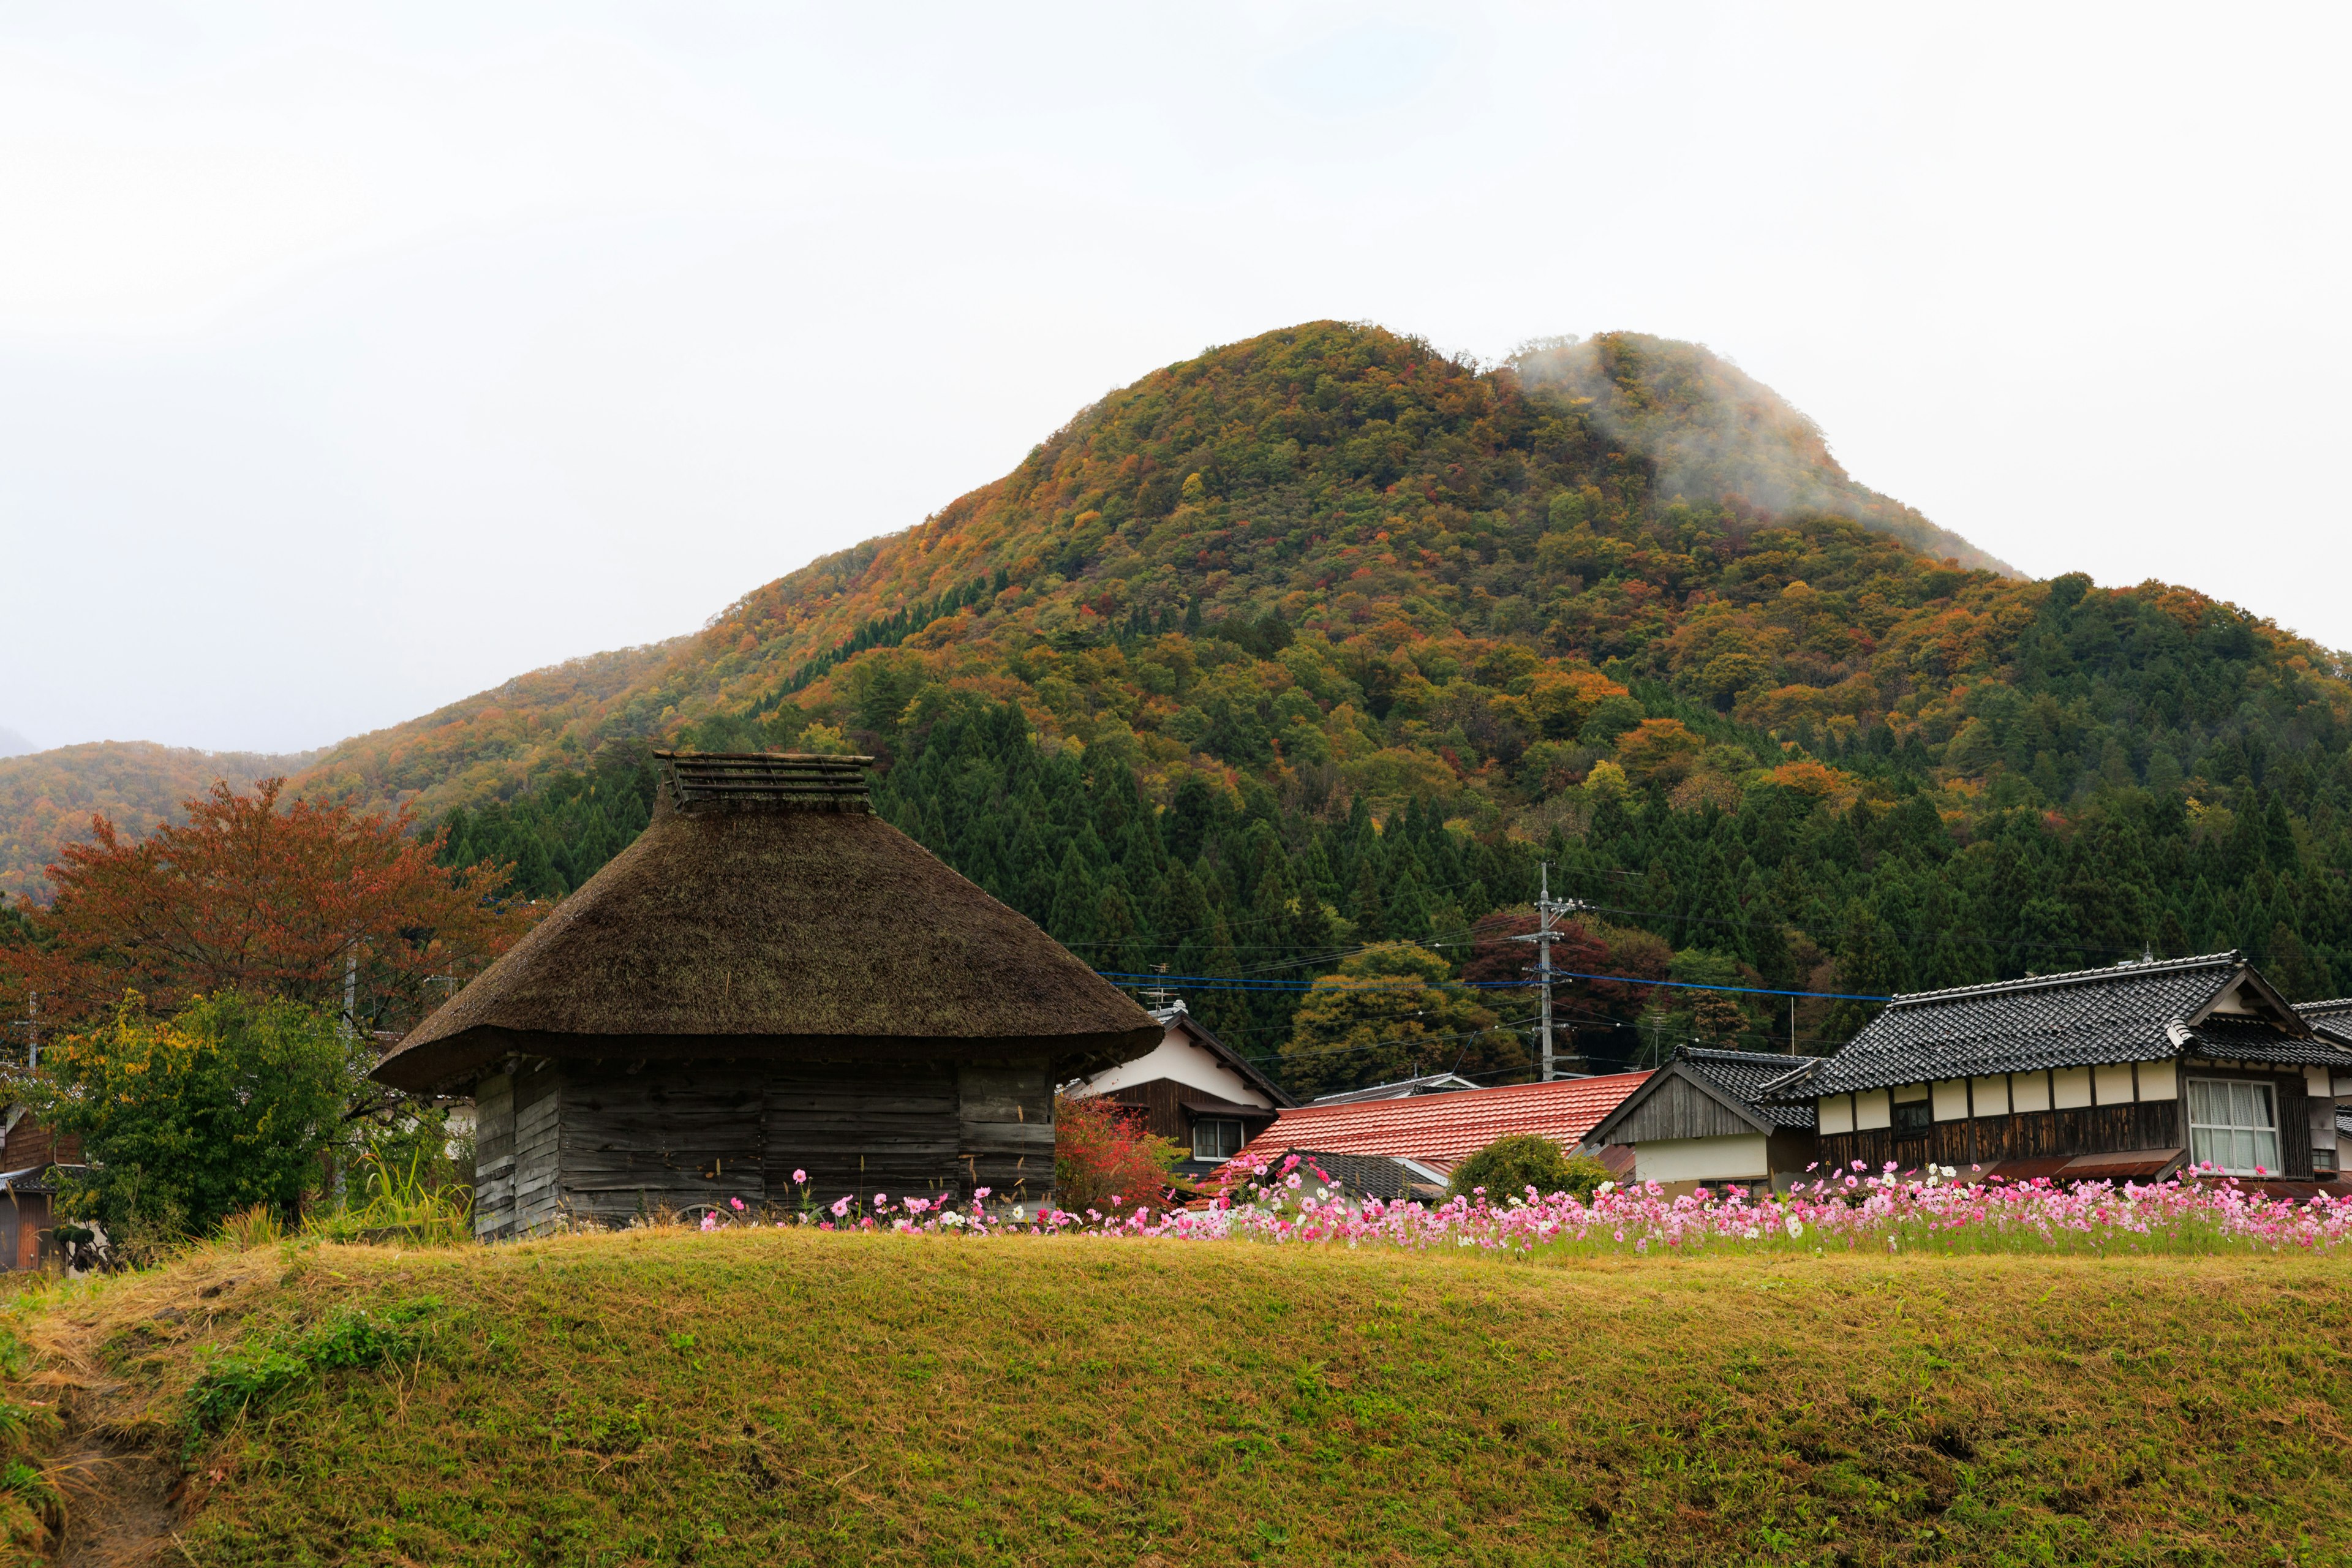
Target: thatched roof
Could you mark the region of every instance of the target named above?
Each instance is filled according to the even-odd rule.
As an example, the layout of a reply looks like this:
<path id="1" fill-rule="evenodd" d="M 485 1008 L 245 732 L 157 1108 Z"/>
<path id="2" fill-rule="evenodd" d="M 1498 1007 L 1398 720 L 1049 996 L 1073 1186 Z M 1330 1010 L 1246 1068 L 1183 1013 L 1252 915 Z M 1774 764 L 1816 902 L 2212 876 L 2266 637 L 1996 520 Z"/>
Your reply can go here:
<path id="1" fill-rule="evenodd" d="M 1161 1038 L 1159 1023 L 1028 920 L 983 892 L 866 807 L 859 759 L 664 756 L 667 781 L 644 834 L 385 1057 L 373 1076 L 396 1087 L 423 1090 L 468 1083 L 510 1054 L 581 1058 L 910 1062 L 1049 1056 L 1061 1072 L 1089 1071 L 1145 1052 Z"/>

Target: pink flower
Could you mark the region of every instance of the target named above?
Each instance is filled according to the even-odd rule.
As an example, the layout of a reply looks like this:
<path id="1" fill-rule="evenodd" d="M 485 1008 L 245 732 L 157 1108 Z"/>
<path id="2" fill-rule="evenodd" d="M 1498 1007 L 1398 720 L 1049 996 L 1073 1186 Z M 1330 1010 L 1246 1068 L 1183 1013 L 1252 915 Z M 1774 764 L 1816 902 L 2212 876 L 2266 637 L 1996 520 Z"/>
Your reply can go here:
<path id="1" fill-rule="evenodd" d="M 991 1195 L 992 1188 L 985 1186 L 979 1186 L 974 1189 L 974 1196 L 976 1200 L 985 1200 Z"/>
<path id="2" fill-rule="evenodd" d="M 719 1227 L 719 1219 L 715 1212 L 704 1214 L 700 1223 L 700 1230 L 707 1232 L 713 1231 Z"/>
<path id="3" fill-rule="evenodd" d="M 739 1213 L 746 1211 L 747 1205 L 743 1200 L 739 1197 L 730 1197 L 730 1202 L 732 1208 Z"/>
<path id="4" fill-rule="evenodd" d="M 835 1203 L 832 1206 L 832 1213 L 837 1217 L 845 1216 L 849 1209 L 851 1200 L 845 1195 Z"/>
<path id="5" fill-rule="evenodd" d="M 887 1202 L 887 1194 L 881 1193 L 876 1193 L 874 1200 L 877 1207 L 886 1206 Z"/>
<path id="6" fill-rule="evenodd" d="M 792 1176 L 793 1182 L 797 1184 L 806 1184 L 807 1177 L 805 1171 L 802 1169 L 795 1169 Z"/>

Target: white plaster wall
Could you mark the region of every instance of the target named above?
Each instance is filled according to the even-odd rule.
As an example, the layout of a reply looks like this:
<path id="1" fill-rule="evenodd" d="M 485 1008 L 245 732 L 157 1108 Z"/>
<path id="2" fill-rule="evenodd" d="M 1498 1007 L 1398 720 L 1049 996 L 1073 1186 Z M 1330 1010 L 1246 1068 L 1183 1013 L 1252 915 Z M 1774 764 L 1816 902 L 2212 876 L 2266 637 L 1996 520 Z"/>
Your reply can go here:
<path id="1" fill-rule="evenodd" d="M 2014 1110 L 2021 1113 L 2044 1111 L 2051 1110 L 2049 1079 L 2043 1072 L 2011 1074 L 2011 1099 Z"/>
<path id="2" fill-rule="evenodd" d="M 2091 1102 L 2090 1072 L 2087 1068 L 2059 1068 L 2053 1074 L 2055 1108 L 2062 1109 L 2087 1107 Z"/>
<path id="3" fill-rule="evenodd" d="M 1843 1134 L 1853 1131 L 1853 1100 L 1849 1094 L 1818 1099 L 1817 1112 L 1819 1131 L 1824 1134 Z"/>
<path id="4" fill-rule="evenodd" d="M 1856 1129 L 1861 1130 L 1883 1129 L 1891 1126 L 1891 1114 L 1889 1090 L 1881 1089 L 1859 1092 L 1854 1096 L 1855 1103 Z"/>
<path id="5" fill-rule="evenodd" d="M 1968 1115 L 1967 1086 L 1964 1079 L 1937 1080 L 1932 1086 L 1933 1115 L 1935 1121 L 1943 1121 L 1964 1120 Z"/>
<path id="6" fill-rule="evenodd" d="M 1979 1077 L 1973 1079 L 1974 1114 L 1979 1117 L 2004 1116 L 2010 1113 L 2009 1085 L 2006 1074 L 1989 1077 Z"/>
<path id="7" fill-rule="evenodd" d="M 2104 1105 L 2130 1103 L 2135 1098 L 2132 1063 L 2099 1065 L 2094 1068 L 2097 1104 Z"/>
<path id="8" fill-rule="evenodd" d="M 1691 1139 L 1647 1141 L 1635 1144 L 1635 1173 L 1638 1180 L 1661 1182 L 1761 1179 L 1769 1174 L 1766 1136 L 1759 1133 Z"/>
<path id="9" fill-rule="evenodd" d="M 2179 1098 L 2178 1063 L 2168 1060 L 2139 1064 L 2139 1098 L 2143 1100 L 2171 1100 Z"/>
<path id="10" fill-rule="evenodd" d="M 1083 1095 L 1107 1094 L 1127 1087 L 1163 1079 L 1177 1081 L 1215 1098 L 1235 1103 L 1270 1108 L 1271 1100 L 1236 1072 L 1180 1032 L 1171 1030 L 1150 1054 L 1106 1070 L 1085 1082 L 1079 1092 Z"/>

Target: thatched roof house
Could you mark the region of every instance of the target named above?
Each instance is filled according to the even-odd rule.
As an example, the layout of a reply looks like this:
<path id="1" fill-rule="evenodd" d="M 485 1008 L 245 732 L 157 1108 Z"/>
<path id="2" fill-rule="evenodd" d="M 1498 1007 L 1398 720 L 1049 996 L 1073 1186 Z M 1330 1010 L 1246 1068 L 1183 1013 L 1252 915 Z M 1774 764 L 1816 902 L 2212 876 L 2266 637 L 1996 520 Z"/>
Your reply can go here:
<path id="1" fill-rule="evenodd" d="M 375 1076 L 403 1089 L 474 1093 L 478 1105 L 478 1228 L 487 1235 L 527 1230 L 563 1214 L 613 1219 L 647 1209 L 932 1190 L 983 1185 L 1042 1194 L 1052 1184 L 1051 1084 L 1150 1050 L 1162 1032 L 1153 1018 L 1027 920 L 982 891 L 867 809 L 863 759 L 660 752 L 666 788 L 646 833 L 383 1058 Z M 796 1168 L 811 1173 L 806 1194 L 789 1180 Z"/>

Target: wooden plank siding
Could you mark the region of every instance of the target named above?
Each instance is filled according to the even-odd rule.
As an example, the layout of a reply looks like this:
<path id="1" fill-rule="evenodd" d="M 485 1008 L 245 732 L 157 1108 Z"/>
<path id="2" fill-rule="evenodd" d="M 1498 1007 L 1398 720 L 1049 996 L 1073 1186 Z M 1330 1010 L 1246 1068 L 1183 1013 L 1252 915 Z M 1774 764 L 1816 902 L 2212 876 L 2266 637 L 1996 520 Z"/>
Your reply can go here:
<path id="1" fill-rule="evenodd" d="M 1189 1094 L 1197 1096 L 1200 1092 L 1171 1079 L 1160 1079 L 1115 1089 L 1106 1097 L 1114 1103 L 1143 1110 L 1145 1131 L 1176 1142 L 1189 1152 L 1191 1145 L 1191 1121 L 1181 1107 L 1181 1099 Z"/>
<path id="2" fill-rule="evenodd" d="M 1633 1143 L 1650 1141 L 1757 1134 L 1760 1129 L 1677 1073 L 1633 1106 L 1608 1133 L 1610 1142 Z"/>
<path id="3" fill-rule="evenodd" d="M 2007 1114 L 1932 1122 L 1926 1133 L 1902 1133 L 1889 1127 L 1820 1136 L 1820 1158 L 1827 1167 L 1846 1168 L 1856 1159 L 1874 1173 L 1891 1162 L 1903 1171 L 1930 1163 L 1960 1168 L 2005 1161 L 2189 1148 L 2184 1098 Z M 2312 1155 L 2305 1083 L 2300 1075 L 2278 1075 L 2183 1062 L 2179 1078 L 2183 1097 L 2189 1077 L 2259 1080 L 2274 1085 L 2283 1174 L 2290 1179 L 2312 1179 Z"/>
<path id="4" fill-rule="evenodd" d="M 474 1224 L 478 1239 L 500 1239 L 514 1234 L 515 1154 L 514 1084 L 510 1075 L 500 1073 L 480 1080 L 476 1087 Z"/>
<path id="5" fill-rule="evenodd" d="M 929 1196 L 987 1186 L 1003 1199 L 1037 1201 L 1052 1191 L 1054 1150 L 1051 1064 L 1041 1059 L 986 1065 L 777 1065 L 717 1061 L 666 1064 L 540 1063 L 481 1080 L 477 1090 L 477 1234 L 487 1240 L 534 1233 L 565 1218 L 605 1225 L 743 1202 L 753 1209 L 830 1203 L 841 1196 Z"/>

